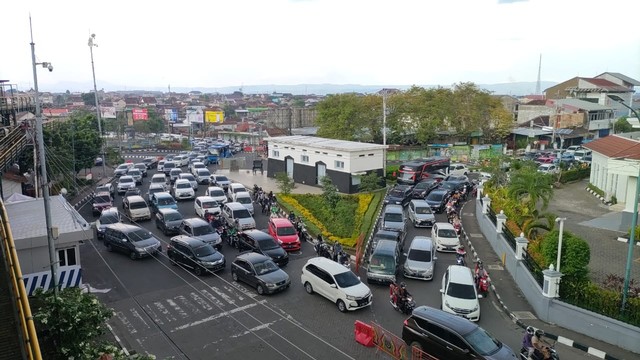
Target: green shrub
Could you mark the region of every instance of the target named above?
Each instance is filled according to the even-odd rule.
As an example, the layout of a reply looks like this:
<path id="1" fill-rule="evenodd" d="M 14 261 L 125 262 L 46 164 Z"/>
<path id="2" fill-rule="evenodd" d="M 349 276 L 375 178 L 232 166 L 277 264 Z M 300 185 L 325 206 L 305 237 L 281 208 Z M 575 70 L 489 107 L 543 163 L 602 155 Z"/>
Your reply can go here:
<path id="1" fill-rule="evenodd" d="M 635 232 L 634 236 L 636 240 L 640 237 L 640 224 L 638 225 L 636 225 Z M 626 234 L 629 239 L 631 235 L 631 226 L 628 230 L 627 234 Z"/>
<path id="2" fill-rule="evenodd" d="M 389 180 L 396 180 L 398 171 L 399 169 L 399 165 L 391 165 L 386 167 L 386 179 Z M 395 172 L 396 176 L 394 176 L 394 174 Z"/>
<path id="3" fill-rule="evenodd" d="M 610 201 L 612 205 L 618 204 L 617 203 L 617 197 L 614 195 L 612 195 Z"/>
<path id="4" fill-rule="evenodd" d="M 640 298 L 628 298 L 626 311 L 621 313 L 622 296 L 620 291 L 615 291 L 604 289 L 589 281 L 571 282 L 565 282 L 564 277 L 560 289 L 560 298 L 564 301 L 571 304 L 596 313 L 622 321 L 635 326 L 640 326 Z"/>
<path id="5" fill-rule="evenodd" d="M 588 273 L 588 266 L 590 259 L 590 249 L 588 243 L 584 240 L 567 231 L 564 231 L 561 258 L 561 263 L 560 270 L 563 275 L 563 284 L 569 282 L 581 282 L 587 279 Z M 555 230 L 546 234 L 542 240 L 541 249 L 545 263 L 539 265 L 546 267 L 550 264 L 555 264 L 557 259 L 557 252 L 559 231 Z"/>
<path id="6" fill-rule="evenodd" d="M 596 186 L 590 183 L 587 186 L 587 188 L 593 191 L 597 194 L 603 197 L 605 196 L 605 195 L 604 191 L 600 189 Z"/>
<path id="7" fill-rule="evenodd" d="M 370 192 L 379 189 L 383 186 L 381 179 L 376 172 L 371 172 L 361 177 L 360 181 L 359 190 L 361 192 Z"/>
<path id="8" fill-rule="evenodd" d="M 330 224 L 330 229 L 335 236 L 347 238 L 353 236 L 355 223 L 354 216 L 358 207 L 358 201 L 356 197 L 348 196 L 338 195 L 338 200 L 334 206 L 330 206 L 323 197 L 311 194 L 303 194 L 299 195 L 294 195 L 299 204 L 310 211 L 314 216 L 317 219 L 327 226 Z"/>
<path id="9" fill-rule="evenodd" d="M 278 188 L 280 192 L 286 195 L 290 194 L 291 190 L 295 189 L 295 184 L 292 178 L 289 177 L 287 173 L 283 172 L 282 172 L 275 174 L 275 178 L 277 183 Z"/>
<path id="10" fill-rule="evenodd" d="M 590 177 L 591 170 L 587 166 L 587 168 L 576 168 L 568 170 L 562 172 L 560 176 L 560 182 L 563 183 L 579 180 Z"/>

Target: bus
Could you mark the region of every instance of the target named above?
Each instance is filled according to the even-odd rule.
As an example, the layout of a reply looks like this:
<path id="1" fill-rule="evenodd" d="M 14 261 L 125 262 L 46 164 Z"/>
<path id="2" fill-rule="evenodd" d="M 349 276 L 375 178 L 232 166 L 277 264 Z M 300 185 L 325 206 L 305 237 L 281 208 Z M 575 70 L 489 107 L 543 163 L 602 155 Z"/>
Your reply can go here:
<path id="1" fill-rule="evenodd" d="M 400 165 L 397 177 L 397 183 L 414 185 L 424 179 L 428 178 L 430 173 L 440 171 L 444 173 L 448 171 L 450 164 L 450 159 L 446 157 L 431 157 L 423 159 L 419 159 L 406 162 Z"/>
<path id="2" fill-rule="evenodd" d="M 208 147 L 208 154 L 207 156 L 209 163 L 215 164 L 219 164 L 220 159 L 224 158 L 231 157 L 232 154 L 229 145 L 227 144 L 216 143 Z"/>

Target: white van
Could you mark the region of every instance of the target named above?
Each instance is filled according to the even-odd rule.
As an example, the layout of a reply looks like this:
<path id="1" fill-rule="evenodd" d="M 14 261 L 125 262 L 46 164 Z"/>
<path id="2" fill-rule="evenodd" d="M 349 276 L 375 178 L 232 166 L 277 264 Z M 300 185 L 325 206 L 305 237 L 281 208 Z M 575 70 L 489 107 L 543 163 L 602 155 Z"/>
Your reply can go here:
<path id="1" fill-rule="evenodd" d="M 574 160 L 577 161 L 581 161 L 587 156 L 591 156 L 593 151 L 583 148 L 574 152 Z"/>
<path id="2" fill-rule="evenodd" d="M 582 146 L 578 145 L 571 145 L 573 146 L 569 146 L 565 151 L 565 153 L 568 153 L 574 155 L 576 151 L 581 150 L 582 148 Z"/>
<path id="3" fill-rule="evenodd" d="M 228 226 L 234 226 L 237 219 L 241 230 L 252 229 L 256 228 L 256 224 L 254 219 L 244 205 L 236 202 L 229 202 L 224 205 L 222 210 L 222 214 Z"/>
<path id="4" fill-rule="evenodd" d="M 151 213 L 146 201 L 140 195 L 136 195 L 127 197 L 123 204 L 126 215 L 130 221 L 145 220 L 151 220 Z"/>

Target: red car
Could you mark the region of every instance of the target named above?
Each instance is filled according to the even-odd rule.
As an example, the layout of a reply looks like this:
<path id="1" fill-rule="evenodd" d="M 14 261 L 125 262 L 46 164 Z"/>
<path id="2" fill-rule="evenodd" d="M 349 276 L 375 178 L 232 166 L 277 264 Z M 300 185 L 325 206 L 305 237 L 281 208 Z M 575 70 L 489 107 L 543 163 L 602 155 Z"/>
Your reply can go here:
<path id="1" fill-rule="evenodd" d="M 271 236 L 287 251 L 299 251 L 301 247 L 301 243 L 298 236 L 297 232 L 295 228 L 289 220 L 285 218 L 270 218 L 268 226 L 268 231 Z"/>

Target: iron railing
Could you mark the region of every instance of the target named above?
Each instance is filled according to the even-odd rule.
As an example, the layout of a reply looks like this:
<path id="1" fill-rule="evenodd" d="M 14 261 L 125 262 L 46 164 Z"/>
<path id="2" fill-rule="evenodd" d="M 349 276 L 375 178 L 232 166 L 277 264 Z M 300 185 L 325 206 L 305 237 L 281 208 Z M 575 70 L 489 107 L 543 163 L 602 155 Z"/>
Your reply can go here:
<path id="1" fill-rule="evenodd" d="M 506 223 L 502 225 L 502 233 L 507 242 L 514 251 L 516 250 L 516 242 L 514 234 L 511 231 L 507 226 Z"/>
<path id="2" fill-rule="evenodd" d="M 489 206 L 488 208 L 487 215 L 495 227 L 496 225 L 497 227 L 497 222 L 496 215 L 495 211 Z"/>
<path id="3" fill-rule="evenodd" d="M 535 279 L 541 289 L 543 287 L 544 277 L 542 272 L 542 268 L 528 252 L 527 250 L 523 250 L 523 262 L 526 267 Z"/>

